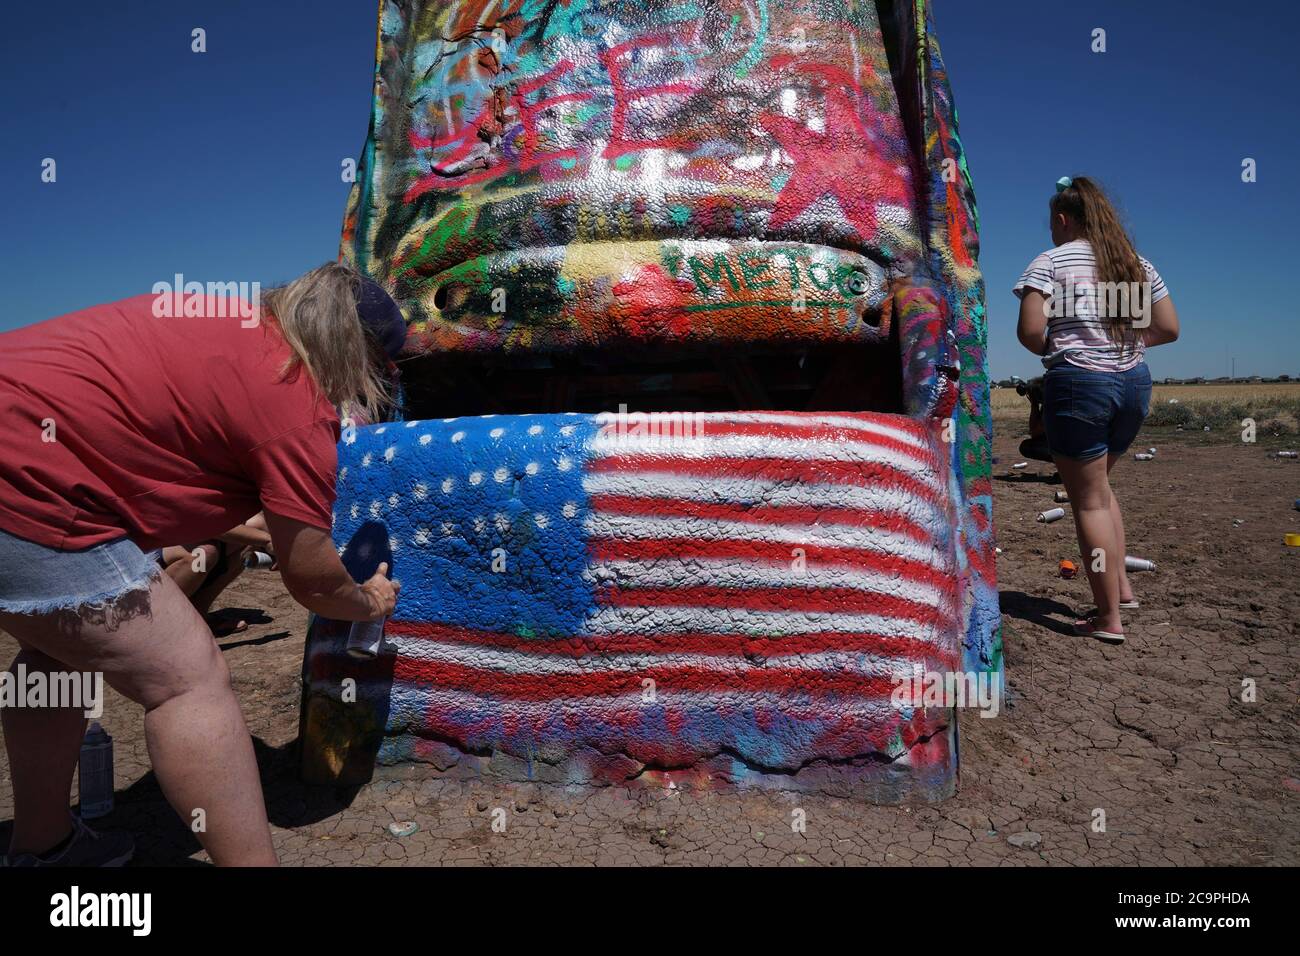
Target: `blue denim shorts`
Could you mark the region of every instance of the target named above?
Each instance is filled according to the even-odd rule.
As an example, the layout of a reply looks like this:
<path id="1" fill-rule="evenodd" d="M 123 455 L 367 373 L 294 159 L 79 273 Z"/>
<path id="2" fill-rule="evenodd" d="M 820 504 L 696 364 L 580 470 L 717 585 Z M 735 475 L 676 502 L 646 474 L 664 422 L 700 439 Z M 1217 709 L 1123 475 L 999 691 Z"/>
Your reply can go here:
<path id="1" fill-rule="evenodd" d="M 161 572 L 157 551 L 147 553 L 125 538 L 77 551 L 58 551 L 8 534 L 0 530 L 0 611 L 17 614 L 37 614 L 76 609 L 83 606 L 110 603 L 130 592 L 147 589 Z"/>
<path id="2" fill-rule="evenodd" d="M 1150 373 L 1144 362 L 1125 372 L 1098 372 L 1063 363 L 1048 370 L 1044 378 L 1043 417 L 1050 448 L 1054 454 L 1082 461 L 1090 460 L 1104 454 L 1121 454 L 1130 447 L 1148 413 L 1152 389 Z"/>

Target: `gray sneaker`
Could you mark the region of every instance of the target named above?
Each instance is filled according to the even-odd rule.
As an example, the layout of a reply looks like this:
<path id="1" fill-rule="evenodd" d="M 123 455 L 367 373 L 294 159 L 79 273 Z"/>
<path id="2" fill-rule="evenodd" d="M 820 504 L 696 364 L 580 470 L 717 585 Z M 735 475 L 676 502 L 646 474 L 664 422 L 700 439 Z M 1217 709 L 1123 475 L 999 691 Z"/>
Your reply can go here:
<path id="1" fill-rule="evenodd" d="M 72 838 L 59 852 L 40 856 L 28 852 L 0 857 L 0 867 L 67 867 L 84 868 L 123 867 L 132 857 L 135 849 L 133 838 L 127 833 L 119 831 L 97 833 L 89 828 L 79 817 L 72 816 L 73 831 Z"/>

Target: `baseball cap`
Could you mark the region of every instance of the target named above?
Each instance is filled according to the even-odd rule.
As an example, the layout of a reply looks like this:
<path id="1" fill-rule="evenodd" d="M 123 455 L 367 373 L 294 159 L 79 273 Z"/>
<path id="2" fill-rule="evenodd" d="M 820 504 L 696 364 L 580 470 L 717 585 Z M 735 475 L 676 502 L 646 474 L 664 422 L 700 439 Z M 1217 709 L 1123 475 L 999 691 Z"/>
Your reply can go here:
<path id="1" fill-rule="evenodd" d="M 406 322 L 398 305 L 383 287 L 368 277 L 362 276 L 357 297 L 357 311 L 361 324 L 370 332 L 389 358 L 395 360 L 404 346 L 407 334 Z"/>

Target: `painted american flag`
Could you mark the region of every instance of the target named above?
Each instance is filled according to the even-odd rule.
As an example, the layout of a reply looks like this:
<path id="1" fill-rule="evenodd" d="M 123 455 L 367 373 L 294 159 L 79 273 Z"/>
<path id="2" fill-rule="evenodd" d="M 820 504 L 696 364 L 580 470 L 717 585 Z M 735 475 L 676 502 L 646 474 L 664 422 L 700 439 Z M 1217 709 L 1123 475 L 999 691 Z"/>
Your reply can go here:
<path id="1" fill-rule="evenodd" d="M 662 767 L 727 752 L 760 767 L 789 771 L 811 759 L 900 753 L 933 730 L 932 716 L 891 705 L 891 690 L 918 670 L 955 670 L 960 660 L 960 609 L 948 447 L 925 425 L 900 415 L 727 412 L 653 419 L 614 415 L 538 415 L 409 422 L 359 429 L 354 442 L 341 446 L 335 536 L 356 575 L 387 559 L 404 587 L 379 660 L 362 664 L 342 654 L 342 626 L 322 629 L 308 656 L 308 678 L 319 688 L 358 677 L 394 739 L 451 739 L 470 752 L 502 748 L 514 754 L 623 753 Z"/>

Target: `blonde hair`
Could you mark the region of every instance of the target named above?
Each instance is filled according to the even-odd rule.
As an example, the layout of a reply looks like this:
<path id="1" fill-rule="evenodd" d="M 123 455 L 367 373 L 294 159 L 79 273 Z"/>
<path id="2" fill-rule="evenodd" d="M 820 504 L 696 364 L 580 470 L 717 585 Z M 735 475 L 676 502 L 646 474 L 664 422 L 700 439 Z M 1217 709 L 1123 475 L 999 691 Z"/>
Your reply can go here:
<path id="1" fill-rule="evenodd" d="M 353 267 L 331 261 L 282 286 L 267 291 L 261 296 L 266 311 L 293 353 L 280 371 L 286 378 L 303 369 L 342 416 L 370 422 L 382 420 L 392 403 L 390 388 L 383 374 L 385 358 L 379 346 L 364 330 L 357 315 L 357 299 L 360 287 L 360 275 Z"/>

